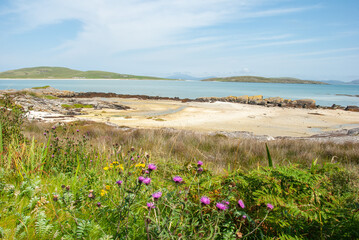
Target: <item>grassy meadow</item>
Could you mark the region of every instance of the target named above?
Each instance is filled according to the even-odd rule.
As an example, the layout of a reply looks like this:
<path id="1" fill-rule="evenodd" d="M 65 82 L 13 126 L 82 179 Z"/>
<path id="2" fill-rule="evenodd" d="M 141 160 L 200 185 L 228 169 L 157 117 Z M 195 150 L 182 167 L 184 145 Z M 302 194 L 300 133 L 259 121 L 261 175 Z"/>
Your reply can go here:
<path id="1" fill-rule="evenodd" d="M 339 144 L 284 140 L 265 143 L 252 140 L 228 138 L 222 135 L 209 136 L 197 133 L 175 131 L 123 129 L 92 122 L 79 122 L 58 124 L 27 122 L 23 110 L 8 99 L 0 101 L 0 238 L 5 239 L 359 239 L 359 213 L 358 186 L 359 144 Z"/>

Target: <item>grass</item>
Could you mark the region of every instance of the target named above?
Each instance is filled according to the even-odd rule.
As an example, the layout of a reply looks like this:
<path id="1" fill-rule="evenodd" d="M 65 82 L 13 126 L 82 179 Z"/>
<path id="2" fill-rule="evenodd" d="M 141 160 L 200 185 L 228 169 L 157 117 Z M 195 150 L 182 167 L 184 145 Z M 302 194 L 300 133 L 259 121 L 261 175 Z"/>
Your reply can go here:
<path id="1" fill-rule="evenodd" d="M 301 239 L 359 239 L 358 188 L 358 144 L 332 145 L 301 141 L 277 141 L 267 143 L 268 147 L 262 142 L 242 139 L 231 139 L 221 135 L 210 136 L 197 133 L 156 130 L 121 130 L 103 124 L 88 122 L 54 124 L 21 121 L 22 113 L 20 108 L 5 101 L 6 107 L 0 108 L 0 144 L 3 148 L 0 168 L 0 238 L 7 239 Z M 333 158 L 340 163 L 331 163 Z M 210 201 L 203 201 L 206 196 Z"/>
<path id="2" fill-rule="evenodd" d="M 71 104 L 73 105 L 65 104 L 60 105 L 63 107 L 61 108 L 93 108 L 93 107 L 92 105 L 80 104 Z"/>
<path id="3" fill-rule="evenodd" d="M 138 79 L 163 80 L 163 78 L 154 77 L 148 76 L 141 76 L 125 74 L 120 74 L 111 72 L 99 71 L 82 71 L 61 67 L 35 67 L 33 68 L 25 68 L 13 70 L 8 71 L 0 73 L 0 78 L 5 78 L 36 79 L 40 78 L 41 79 L 45 78 L 48 79 L 66 79 L 70 78 L 81 79 Z"/>
<path id="4" fill-rule="evenodd" d="M 45 85 L 47 86 L 36 87 L 32 87 L 32 89 L 46 89 L 50 87 L 49 85 Z"/>

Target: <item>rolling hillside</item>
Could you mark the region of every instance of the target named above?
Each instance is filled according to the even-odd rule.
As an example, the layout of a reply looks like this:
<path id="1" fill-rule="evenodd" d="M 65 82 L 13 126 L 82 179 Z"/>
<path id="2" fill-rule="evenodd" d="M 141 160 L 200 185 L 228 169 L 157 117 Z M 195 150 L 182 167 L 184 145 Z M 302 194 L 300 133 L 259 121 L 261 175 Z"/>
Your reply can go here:
<path id="1" fill-rule="evenodd" d="M 34 67 L 32 68 L 25 68 L 14 70 L 6 71 L 0 73 L 0 78 L 19 79 L 67 79 L 71 78 L 78 79 L 139 79 L 160 80 L 164 78 L 161 78 L 146 76 L 139 76 L 124 74 L 120 74 L 111 72 L 99 71 L 82 71 L 61 67 Z"/>
<path id="2" fill-rule="evenodd" d="M 327 84 L 327 83 L 316 81 L 304 80 L 293 78 L 286 77 L 280 78 L 270 78 L 255 76 L 236 76 L 232 77 L 216 78 L 212 78 L 201 80 L 204 81 L 211 81 L 232 82 L 246 82 L 267 83 L 283 83 L 302 84 Z"/>

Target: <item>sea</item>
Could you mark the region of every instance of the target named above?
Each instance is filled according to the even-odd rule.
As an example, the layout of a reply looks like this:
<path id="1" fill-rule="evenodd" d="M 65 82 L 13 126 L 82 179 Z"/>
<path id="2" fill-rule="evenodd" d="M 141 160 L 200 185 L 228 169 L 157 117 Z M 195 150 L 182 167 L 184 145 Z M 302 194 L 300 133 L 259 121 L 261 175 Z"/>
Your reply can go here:
<path id="1" fill-rule="evenodd" d="M 195 99 L 201 97 L 218 97 L 247 95 L 251 96 L 256 95 L 263 95 L 264 98 L 269 97 L 280 97 L 294 100 L 299 99 L 314 99 L 318 105 L 325 106 L 331 106 L 334 104 L 344 106 L 352 105 L 359 106 L 359 85 L 328 85 L 306 84 L 257 83 L 231 82 L 209 82 L 194 80 L 175 81 L 173 80 L 109 80 L 105 79 L 87 80 L 75 80 L 71 79 L 57 80 L 40 79 L 36 80 L 28 80 L 2 79 L 0 82 L 0 90 L 11 89 L 20 89 L 44 86 L 48 85 L 61 90 L 67 90 L 79 92 L 110 92 L 119 94 L 142 95 L 166 97 L 174 97 Z"/>

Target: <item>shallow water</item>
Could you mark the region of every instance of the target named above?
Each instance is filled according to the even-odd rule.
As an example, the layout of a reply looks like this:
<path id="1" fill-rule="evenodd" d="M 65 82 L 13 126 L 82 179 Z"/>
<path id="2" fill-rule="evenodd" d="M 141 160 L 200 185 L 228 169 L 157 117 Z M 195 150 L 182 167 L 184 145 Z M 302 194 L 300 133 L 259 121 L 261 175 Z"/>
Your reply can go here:
<path id="1" fill-rule="evenodd" d="M 223 82 L 180 81 L 158 80 L 0 80 L 0 89 L 21 89 L 48 85 L 61 90 L 68 90 L 80 92 L 111 92 L 119 94 L 144 95 L 154 96 L 188 98 L 209 97 L 213 96 L 218 97 L 248 95 L 262 95 L 265 97 L 277 97 L 288 98 L 293 100 L 297 99 L 310 98 L 316 100 L 316 103 L 323 106 L 330 106 L 334 104 L 346 106 L 351 105 L 359 106 L 359 98 L 353 95 L 359 95 L 359 85 L 327 85 L 305 84 L 290 84 L 268 83 L 245 83 Z"/>

